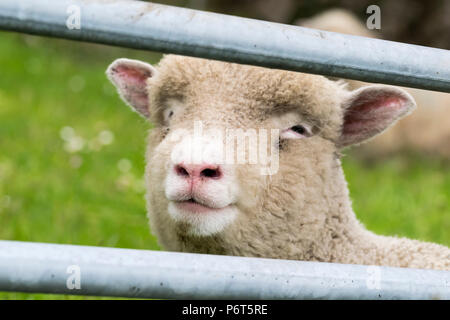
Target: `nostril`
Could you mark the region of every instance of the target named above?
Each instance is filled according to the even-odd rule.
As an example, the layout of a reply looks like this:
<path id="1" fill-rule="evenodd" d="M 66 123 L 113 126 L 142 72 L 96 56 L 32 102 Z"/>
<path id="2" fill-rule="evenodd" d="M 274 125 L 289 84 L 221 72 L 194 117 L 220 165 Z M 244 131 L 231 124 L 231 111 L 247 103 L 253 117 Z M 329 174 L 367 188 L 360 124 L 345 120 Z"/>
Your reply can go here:
<path id="1" fill-rule="evenodd" d="M 205 168 L 207 169 L 202 170 L 200 174 L 202 177 L 211 178 L 220 178 L 221 176 L 221 172 L 218 167 L 217 169 Z"/>
<path id="2" fill-rule="evenodd" d="M 179 164 L 174 166 L 174 170 L 176 175 L 183 178 L 200 178 L 217 179 L 222 177 L 222 171 L 220 170 L 220 166 L 212 165 L 197 165 L 183 164 Z"/>
<path id="3" fill-rule="evenodd" d="M 177 165 L 175 168 L 176 173 L 180 176 L 187 176 L 185 177 L 189 176 L 189 173 L 188 172 L 183 166 Z"/>

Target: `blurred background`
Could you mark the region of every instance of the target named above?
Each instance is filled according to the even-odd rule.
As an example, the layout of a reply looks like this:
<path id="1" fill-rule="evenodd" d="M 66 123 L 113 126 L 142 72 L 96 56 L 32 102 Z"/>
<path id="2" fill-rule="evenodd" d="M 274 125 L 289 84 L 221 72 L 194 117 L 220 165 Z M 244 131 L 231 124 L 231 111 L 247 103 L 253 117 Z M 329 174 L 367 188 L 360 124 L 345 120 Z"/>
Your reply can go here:
<path id="1" fill-rule="evenodd" d="M 125 57 L 157 63 L 162 55 L 155 53 L 4 32 L 0 32 L 0 239 L 159 250 L 157 241 L 149 232 L 144 199 L 145 188 L 143 184 L 145 137 L 151 126 L 124 105 L 105 76 L 105 69 L 116 58 Z M 381 234 L 403 236 L 450 245 L 450 162 L 448 157 L 426 151 L 402 148 L 382 157 L 360 157 L 357 152 L 347 152 L 343 162 L 357 216 L 369 229 Z M 398 0 L 394 1 L 306 0 L 191 0 L 187 1 L 154 1 L 162 3 L 291 24 L 301 23 L 310 17 L 332 8 L 345 8 L 363 22 L 367 18 L 366 7 L 376 3 L 381 9 L 381 30 L 374 30 L 372 36 L 398 41 L 450 49 L 450 1 Z M 0 292 L 0 299 L 85 299 L 85 297 Z M 442 148 L 450 147 L 450 135 L 448 139 Z M 418 134 L 425 128 L 416 128 Z"/>

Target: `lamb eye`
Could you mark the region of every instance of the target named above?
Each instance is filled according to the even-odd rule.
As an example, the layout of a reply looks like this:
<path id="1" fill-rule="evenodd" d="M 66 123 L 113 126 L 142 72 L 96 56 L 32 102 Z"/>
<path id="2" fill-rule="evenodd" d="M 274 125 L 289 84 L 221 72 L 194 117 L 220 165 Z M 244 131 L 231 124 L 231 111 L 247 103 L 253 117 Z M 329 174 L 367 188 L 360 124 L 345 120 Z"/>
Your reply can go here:
<path id="1" fill-rule="evenodd" d="M 281 139 L 297 139 L 310 137 L 312 134 L 312 130 L 309 126 L 305 125 L 295 125 L 293 126 L 288 128 L 281 131 L 280 136 Z"/>
<path id="2" fill-rule="evenodd" d="M 174 114 L 174 112 L 172 108 L 168 109 L 167 108 L 164 112 L 164 120 L 167 122 Z"/>
<path id="3" fill-rule="evenodd" d="M 181 99 L 182 98 L 168 98 L 168 100 L 164 101 L 162 104 L 164 108 L 163 114 L 162 117 L 165 125 L 169 125 L 170 121 L 172 121 L 172 118 L 177 117 L 183 111 L 184 107 L 184 105 Z"/>
<path id="4" fill-rule="evenodd" d="M 301 125 L 297 125 L 292 127 L 291 126 L 291 130 L 299 134 L 304 135 L 308 132 L 307 131 L 305 127 Z"/>

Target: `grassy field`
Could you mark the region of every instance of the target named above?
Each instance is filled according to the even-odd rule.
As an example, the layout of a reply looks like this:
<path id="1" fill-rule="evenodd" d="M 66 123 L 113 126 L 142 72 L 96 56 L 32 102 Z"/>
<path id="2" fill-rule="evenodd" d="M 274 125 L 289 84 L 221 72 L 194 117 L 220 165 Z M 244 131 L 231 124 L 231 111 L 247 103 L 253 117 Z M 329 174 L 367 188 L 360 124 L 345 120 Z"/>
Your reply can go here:
<path id="1" fill-rule="evenodd" d="M 158 249 L 156 239 L 149 233 L 145 210 L 143 182 L 144 158 L 144 139 L 149 126 L 121 102 L 104 75 L 104 70 L 111 61 L 119 57 L 139 58 L 152 62 L 157 62 L 161 55 L 108 47 L 5 33 L 0 33 L 0 239 L 145 249 Z M 382 234 L 406 236 L 450 245 L 450 164 L 417 156 L 400 156 L 375 164 L 365 164 L 346 156 L 344 163 L 356 212 L 368 228 Z M 0 299 L 76 299 L 85 297 L 0 292 Z"/>

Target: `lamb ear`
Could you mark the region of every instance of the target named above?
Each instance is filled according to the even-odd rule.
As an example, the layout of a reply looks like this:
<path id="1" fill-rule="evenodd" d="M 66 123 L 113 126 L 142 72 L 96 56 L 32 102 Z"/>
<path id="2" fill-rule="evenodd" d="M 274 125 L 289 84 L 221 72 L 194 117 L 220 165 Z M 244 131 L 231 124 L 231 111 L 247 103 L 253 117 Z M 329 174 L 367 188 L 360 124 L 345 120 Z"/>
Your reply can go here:
<path id="1" fill-rule="evenodd" d="M 156 69 L 150 65 L 141 61 L 122 58 L 114 61 L 107 69 L 106 73 L 108 78 L 116 87 L 122 99 L 136 111 L 145 118 L 149 118 L 150 114 L 149 109 L 149 103 L 147 85 L 147 80 L 156 74 Z"/>
<path id="2" fill-rule="evenodd" d="M 344 101 L 342 106 L 344 110 L 344 121 L 341 134 L 337 144 L 340 148 L 363 142 L 381 133 L 392 125 L 398 120 L 410 113 L 416 106 L 415 102 L 411 95 L 405 91 L 396 87 L 384 85 L 372 85 L 357 89 L 349 94 Z"/>

